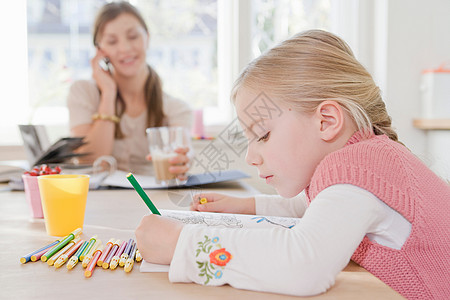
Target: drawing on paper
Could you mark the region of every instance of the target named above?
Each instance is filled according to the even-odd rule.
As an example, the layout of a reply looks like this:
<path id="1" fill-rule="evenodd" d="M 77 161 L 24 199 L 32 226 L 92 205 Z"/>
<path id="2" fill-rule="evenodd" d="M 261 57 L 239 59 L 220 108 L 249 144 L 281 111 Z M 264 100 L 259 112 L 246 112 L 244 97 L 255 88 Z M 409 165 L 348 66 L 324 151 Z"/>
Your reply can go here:
<path id="1" fill-rule="evenodd" d="M 216 213 L 189 211 L 163 210 L 161 212 L 163 216 L 167 216 L 180 221 L 186 224 L 197 224 L 211 226 L 230 228 L 238 228 L 249 227 L 247 228 L 269 227 L 278 226 L 289 229 L 293 227 L 301 220 L 297 218 L 291 218 L 271 216 L 264 216 L 246 215 L 236 214 Z"/>

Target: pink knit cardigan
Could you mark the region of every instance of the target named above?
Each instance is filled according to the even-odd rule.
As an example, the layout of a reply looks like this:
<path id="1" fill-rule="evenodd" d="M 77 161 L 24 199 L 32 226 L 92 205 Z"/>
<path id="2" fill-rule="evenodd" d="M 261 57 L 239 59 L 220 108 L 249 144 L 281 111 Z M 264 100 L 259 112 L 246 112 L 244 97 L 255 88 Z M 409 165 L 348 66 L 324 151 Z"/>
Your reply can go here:
<path id="1" fill-rule="evenodd" d="M 364 139 L 361 133 L 357 132 L 349 140 L 345 147 L 326 156 L 319 164 L 306 191 L 309 202 L 314 200 L 318 193 L 327 187 L 336 184 L 351 184 L 369 191 L 408 220 L 412 226 L 410 235 L 400 250 L 393 249 L 378 244 L 365 237 L 353 254 L 352 259 L 408 299 L 450 299 L 450 186 L 436 175 L 428 168 L 404 146 L 391 140 L 386 136 L 372 136 L 368 139 Z"/>

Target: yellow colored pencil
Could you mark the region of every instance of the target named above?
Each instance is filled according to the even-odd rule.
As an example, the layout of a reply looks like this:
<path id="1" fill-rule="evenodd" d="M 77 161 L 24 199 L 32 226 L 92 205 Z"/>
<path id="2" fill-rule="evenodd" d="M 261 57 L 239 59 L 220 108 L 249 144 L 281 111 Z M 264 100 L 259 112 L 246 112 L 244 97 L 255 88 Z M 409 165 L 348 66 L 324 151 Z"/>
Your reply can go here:
<path id="1" fill-rule="evenodd" d="M 70 256 L 71 258 L 77 250 L 78 250 L 83 243 L 84 241 L 80 239 L 75 243 L 64 253 L 60 256 L 58 258 L 54 263 L 55 268 L 59 268 L 60 267 L 65 263 L 66 263 Z"/>
<path id="2" fill-rule="evenodd" d="M 136 253 L 136 259 L 135 257 L 136 262 L 139 262 L 143 260 L 141 259 L 143 259 L 141 254 L 139 250 L 137 248 Z"/>
<path id="3" fill-rule="evenodd" d="M 78 242 L 79 238 L 72 240 L 60 250 L 46 261 L 49 266 L 53 266 L 57 259 L 69 249 L 77 242 Z"/>
<path id="4" fill-rule="evenodd" d="M 97 239 L 97 235 L 95 235 L 91 237 L 88 244 L 84 250 L 80 253 L 79 257 L 79 261 L 83 261 L 85 256 L 90 252 Z"/>
<path id="5" fill-rule="evenodd" d="M 98 239 L 94 244 L 92 248 L 91 248 L 89 252 L 84 258 L 82 262 L 82 267 L 85 268 L 86 268 L 92 258 L 94 252 L 102 246 L 102 241 Z"/>

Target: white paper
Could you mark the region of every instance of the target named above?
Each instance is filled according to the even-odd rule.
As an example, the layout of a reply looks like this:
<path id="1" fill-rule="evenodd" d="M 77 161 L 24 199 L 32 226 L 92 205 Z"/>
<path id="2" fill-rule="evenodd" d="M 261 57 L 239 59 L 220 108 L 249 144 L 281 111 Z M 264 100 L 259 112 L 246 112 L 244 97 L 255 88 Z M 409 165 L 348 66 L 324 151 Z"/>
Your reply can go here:
<path id="1" fill-rule="evenodd" d="M 144 260 L 142 260 L 141 263 L 140 268 L 140 272 L 169 272 L 170 265 L 167 265 L 155 264 L 147 262 Z"/>
<path id="2" fill-rule="evenodd" d="M 161 215 L 176 219 L 186 224 L 195 224 L 227 228 L 265 228 L 277 226 L 287 228 L 291 228 L 299 222 L 300 218 L 296 218 L 272 216 L 264 216 L 254 215 L 236 214 L 218 213 L 193 211 L 171 210 L 160 210 Z"/>
<path id="3" fill-rule="evenodd" d="M 237 214 L 216 213 L 192 211 L 170 210 L 160 210 L 161 215 L 175 219 L 187 224 L 196 224 L 206 226 L 211 226 L 225 228 L 270 228 L 279 227 L 289 229 L 298 224 L 301 219 L 288 217 L 268 216 Z M 161 265 L 149 263 L 143 260 L 140 269 L 141 272 L 168 272 L 170 265 Z"/>

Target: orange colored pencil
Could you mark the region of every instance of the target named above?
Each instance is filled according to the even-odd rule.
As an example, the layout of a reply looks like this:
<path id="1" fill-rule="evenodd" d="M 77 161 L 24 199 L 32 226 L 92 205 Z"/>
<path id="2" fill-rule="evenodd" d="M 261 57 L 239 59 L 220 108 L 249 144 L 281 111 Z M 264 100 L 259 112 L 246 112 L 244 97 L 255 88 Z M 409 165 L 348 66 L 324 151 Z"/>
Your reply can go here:
<path id="1" fill-rule="evenodd" d="M 93 246 L 89 251 L 89 252 L 84 258 L 82 262 L 82 267 L 85 268 L 86 268 L 92 258 L 92 257 L 96 250 L 100 248 L 102 245 L 102 241 L 99 239 L 97 239 Z"/>
<path id="2" fill-rule="evenodd" d="M 76 243 L 78 242 L 79 238 L 77 237 L 76 239 L 72 240 L 60 250 L 55 254 L 52 256 L 47 260 L 47 264 L 50 266 L 53 266 L 57 259 L 67 251 Z"/>
<path id="3" fill-rule="evenodd" d="M 80 239 L 78 242 L 77 242 L 71 247 L 63 254 L 60 256 L 58 258 L 54 263 L 55 268 L 59 268 L 60 267 L 65 263 L 66 263 L 69 258 L 75 253 L 82 244 L 84 241 Z"/>
<path id="4" fill-rule="evenodd" d="M 102 254 L 102 252 L 104 249 L 103 245 L 102 247 L 101 245 L 94 253 L 94 254 L 87 267 L 86 268 L 84 275 L 88 278 L 92 276 L 93 273 L 96 266 L 97 266 L 97 262 L 99 258 Z"/>
<path id="5" fill-rule="evenodd" d="M 107 256 L 112 247 L 115 240 L 114 238 L 111 238 L 107 243 L 101 256 L 99 257 L 97 262 L 97 266 L 101 267 Z"/>

